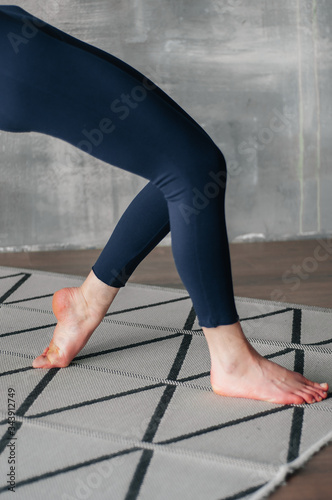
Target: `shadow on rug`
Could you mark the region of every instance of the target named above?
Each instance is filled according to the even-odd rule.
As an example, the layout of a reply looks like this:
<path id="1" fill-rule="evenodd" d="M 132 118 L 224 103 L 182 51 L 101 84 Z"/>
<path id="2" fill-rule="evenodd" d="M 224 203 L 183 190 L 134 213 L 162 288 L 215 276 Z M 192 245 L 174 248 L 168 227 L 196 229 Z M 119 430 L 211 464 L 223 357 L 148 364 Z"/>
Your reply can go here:
<path id="1" fill-rule="evenodd" d="M 316 451 L 332 439 L 332 398 L 313 405 L 280 405 L 244 399 L 220 397 L 211 392 L 209 378 L 210 363 L 207 345 L 186 291 L 132 284 L 122 289 L 98 329 L 68 368 L 35 371 L 31 365 L 33 359 L 44 350 L 52 337 L 55 321 L 51 306 L 53 292 L 61 288 L 80 285 L 82 279 L 71 276 L 0 267 L 0 356 L 1 362 L 0 493 L 4 499 L 13 497 L 8 488 L 15 490 L 18 499 L 55 500 L 93 499 L 202 500 L 261 499 L 283 482 L 288 472 L 301 466 Z M 236 302 L 245 334 L 261 354 L 318 382 L 326 381 L 332 386 L 331 362 L 332 356 L 332 310 L 237 297 Z"/>

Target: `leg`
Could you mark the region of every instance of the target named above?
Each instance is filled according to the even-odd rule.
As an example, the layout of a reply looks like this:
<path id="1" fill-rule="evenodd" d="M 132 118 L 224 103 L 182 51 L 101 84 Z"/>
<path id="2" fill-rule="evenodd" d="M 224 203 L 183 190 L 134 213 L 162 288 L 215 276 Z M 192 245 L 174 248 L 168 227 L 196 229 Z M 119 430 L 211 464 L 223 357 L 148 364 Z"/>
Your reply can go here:
<path id="1" fill-rule="evenodd" d="M 119 288 L 109 286 L 100 281 L 91 270 L 89 275 L 81 287 L 75 288 L 67 288 L 60 290 L 54 294 L 53 301 L 53 310 L 58 322 L 51 342 L 44 352 L 33 361 L 33 368 L 40 368 L 66 367 L 85 345 L 94 331 L 101 322 L 114 298 L 119 290 Z"/>
<path id="2" fill-rule="evenodd" d="M 4 60 L 9 69 L 0 82 L 5 87 L 7 115 L 14 105 L 15 126 L 8 124 L 15 130 L 32 130 L 52 135 L 68 142 L 103 160 L 149 179 L 163 194 L 168 207 L 174 257 L 180 275 L 192 299 L 196 313 L 209 343 L 212 365 L 212 384 L 216 391 L 223 394 L 285 402 L 311 402 L 327 395 L 323 388 L 266 360 L 263 373 L 269 376 L 269 383 L 262 392 L 257 385 L 262 382 L 263 375 L 258 376 L 261 360 L 258 354 L 246 344 L 239 323 L 234 301 L 224 210 L 225 178 L 225 162 L 221 153 L 211 140 L 199 126 L 160 92 L 149 86 L 142 86 L 142 80 L 122 66 L 87 49 L 84 44 L 67 42 L 66 35 L 47 28 L 41 29 L 16 60 Z M 246 370 L 241 373 L 234 369 L 244 353 Z M 231 375 L 225 388 L 223 381 L 224 367 Z M 14 71 L 16 85 L 8 86 L 8 80 L 13 79 L 10 71 Z M 222 348 L 227 352 L 227 363 L 223 365 Z M 124 265 L 112 263 L 119 272 Z M 246 386 L 242 382 L 245 371 Z M 274 388 L 279 384 L 278 395 Z M 126 243 L 131 243 L 127 234 Z M 29 85 L 23 85 L 28 78 Z M 282 379 L 287 382 L 281 386 Z"/>
<path id="3" fill-rule="evenodd" d="M 94 274 L 104 283 L 114 287 L 123 287 L 137 266 L 150 252 L 170 231 L 167 204 L 161 191 L 149 182 L 140 192 L 130 204 L 120 219 L 104 249 L 93 267 Z"/>
<path id="4" fill-rule="evenodd" d="M 249 343 L 244 335 L 239 322 L 228 326 L 220 326 L 216 328 L 203 329 L 208 344 L 211 357 L 211 384 L 215 393 L 226 396 L 241 397 L 269 401 L 274 403 L 289 404 L 315 403 L 327 397 L 328 385 L 315 383 L 307 379 L 300 374 L 286 369 L 259 355 Z"/>
<path id="5" fill-rule="evenodd" d="M 122 216 L 105 248 L 82 286 L 78 288 L 68 288 L 60 290 L 53 296 L 53 310 L 58 322 L 50 346 L 32 362 L 35 368 L 50 368 L 56 366 L 63 367 L 68 366 L 71 361 L 84 346 L 105 315 L 119 290 L 123 287 L 138 264 L 169 231 L 169 222 L 166 202 L 160 191 L 153 184 L 148 183 L 134 199 Z"/>

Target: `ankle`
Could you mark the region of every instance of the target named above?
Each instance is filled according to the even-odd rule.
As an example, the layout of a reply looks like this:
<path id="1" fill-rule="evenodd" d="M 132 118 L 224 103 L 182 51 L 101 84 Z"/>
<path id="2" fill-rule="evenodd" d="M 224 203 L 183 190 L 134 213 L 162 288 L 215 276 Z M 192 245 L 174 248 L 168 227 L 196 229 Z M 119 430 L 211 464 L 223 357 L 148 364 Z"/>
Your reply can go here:
<path id="1" fill-rule="evenodd" d="M 104 283 L 96 277 L 92 270 L 80 288 L 80 289 L 87 305 L 91 312 L 98 314 L 106 314 L 107 311 L 114 299 L 120 289 L 118 288 L 112 287 Z"/>
<path id="2" fill-rule="evenodd" d="M 251 347 L 243 332 L 242 328 L 239 322 L 231 325 L 221 325 L 215 328 L 203 328 L 204 334 L 207 341 L 211 357 L 211 361 L 217 361 L 223 365 L 228 366 L 233 366 L 241 356 L 247 356 L 251 350 Z"/>
<path id="3" fill-rule="evenodd" d="M 230 325 L 220 325 L 214 328 L 207 328 L 203 327 L 203 331 L 206 338 L 207 342 L 217 346 L 218 345 L 223 347 L 224 350 L 228 346 L 236 345 L 239 343 L 248 342 L 243 332 L 240 322 L 238 322 Z"/>

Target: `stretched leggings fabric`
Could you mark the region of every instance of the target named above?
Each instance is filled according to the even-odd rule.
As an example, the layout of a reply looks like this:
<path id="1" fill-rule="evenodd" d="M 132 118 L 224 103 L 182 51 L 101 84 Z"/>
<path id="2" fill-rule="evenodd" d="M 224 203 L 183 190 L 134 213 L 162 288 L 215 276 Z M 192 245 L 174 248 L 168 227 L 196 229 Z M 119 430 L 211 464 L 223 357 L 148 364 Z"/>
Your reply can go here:
<path id="1" fill-rule="evenodd" d="M 134 270 L 146 255 L 171 231 L 173 256 L 179 274 L 191 298 L 200 326 L 213 327 L 235 323 L 238 319 L 234 299 L 230 259 L 224 208 L 226 181 L 226 165 L 222 153 L 202 128 L 178 105 L 150 80 L 130 66 L 113 56 L 73 37 L 33 16 L 19 7 L 3 5 L 0 9 L 0 129 L 10 132 L 39 132 L 66 141 L 87 153 L 110 164 L 141 176 L 149 181 L 126 210 L 93 268 L 95 275 L 103 282 L 114 287 L 123 287 Z"/>

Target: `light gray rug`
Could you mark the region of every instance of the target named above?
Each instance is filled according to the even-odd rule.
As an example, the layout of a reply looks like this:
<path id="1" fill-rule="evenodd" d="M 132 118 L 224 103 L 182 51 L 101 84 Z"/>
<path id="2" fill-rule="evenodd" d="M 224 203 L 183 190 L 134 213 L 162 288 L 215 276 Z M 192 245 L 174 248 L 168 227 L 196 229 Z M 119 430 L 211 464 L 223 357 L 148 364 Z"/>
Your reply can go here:
<path id="1" fill-rule="evenodd" d="M 52 294 L 64 286 L 79 286 L 82 280 L 76 277 L 1 267 L 0 272 L 0 386 L 1 390 L 0 461 L 0 493 L 4 499 L 67 500 L 79 499 L 210 500 L 261 499 L 282 482 L 288 472 L 299 467 L 316 451 L 332 439 L 332 398 L 313 405 L 279 405 L 249 400 L 216 396 L 210 388 L 209 375 L 210 364 L 207 346 L 186 291 L 130 284 L 120 291 L 107 316 L 83 350 L 68 368 L 35 371 L 31 367 L 32 359 L 43 351 L 52 337 L 55 321 L 51 308 Z M 237 305 L 245 334 L 261 354 L 318 382 L 327 381 L 332 387 L 332 310 L 242 298 L 236 298 Z M 8 407 L 16 418 L 10 429 L 8 422 Z M 11 472 L 16 493 L 7 490 Z"/>

